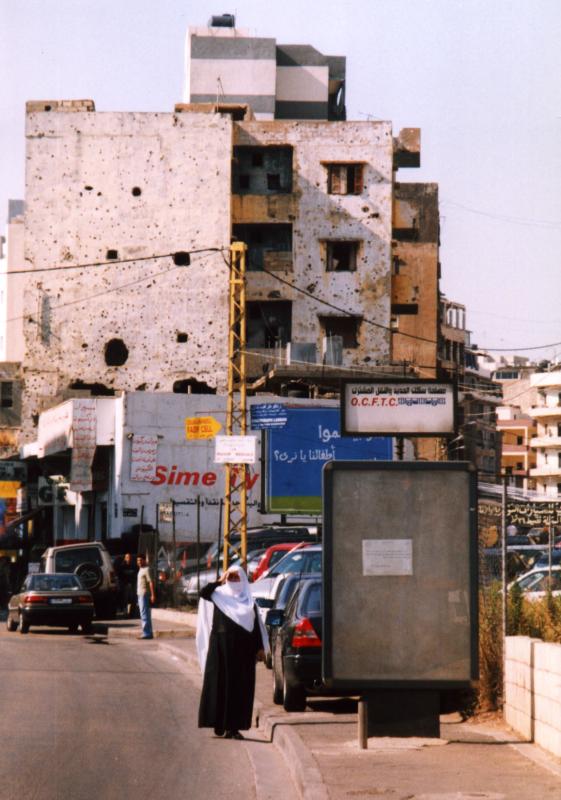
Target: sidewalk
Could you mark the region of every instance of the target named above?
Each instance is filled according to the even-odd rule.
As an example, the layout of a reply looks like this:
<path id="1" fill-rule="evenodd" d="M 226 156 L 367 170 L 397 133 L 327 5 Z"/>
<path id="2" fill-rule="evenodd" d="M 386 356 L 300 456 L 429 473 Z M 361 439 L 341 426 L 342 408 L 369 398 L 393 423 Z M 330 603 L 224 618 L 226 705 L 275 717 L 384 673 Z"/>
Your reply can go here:
<path id="1" fill-rule="evenodd" d="M 558 800 L 561 796 L 561 763 L 533 744 L 523 743 L 497 718 L 483 722 L 461 722 L 457 714 L 441 717 L 441 739 L 397 738 L 370 738 L 368 751 L 358 749 L 356 702 L 350 700 L 316 699 L 309 702 L 305 713 L 287 713 L 272 703 L 272 673 L 262 665 L 258 665 L 255 712 L 261 729 L 282 753 L 290 769 L 300 797 L 306 800 L 337 800 L 373 797 L 389 800 L 539 800 Z M 153 620 L 157 646 L 167 650 L 193 667 L 197 664 L 193 637 L 197 614 L 153 609 Z M 138 636 L 139 621 L 118 620 L 107 627 L 109 636 Z"/>

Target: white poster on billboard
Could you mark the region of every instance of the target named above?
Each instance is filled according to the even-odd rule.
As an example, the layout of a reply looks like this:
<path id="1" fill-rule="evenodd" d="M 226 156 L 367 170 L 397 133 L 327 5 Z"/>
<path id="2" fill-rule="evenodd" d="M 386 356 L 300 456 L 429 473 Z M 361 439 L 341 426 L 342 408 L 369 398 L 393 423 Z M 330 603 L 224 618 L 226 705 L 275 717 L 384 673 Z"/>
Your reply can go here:
<path id="1" fill-rule="evenodd" d="M 455 393 L 453 384 L 435 381 L 345 381 L 344 386 L 342 406 L 342 431 L 344 435 L 381 435 L 436 436 L 453 434 L 455 429 Z"/>
<path id="2" fill-rule="evenodd" d="M 256 461 L 256 436 L 243 436 L 232 435 L 228 436 L 215 436 L 215 463 L 228 464 L 254 464 Z"/>

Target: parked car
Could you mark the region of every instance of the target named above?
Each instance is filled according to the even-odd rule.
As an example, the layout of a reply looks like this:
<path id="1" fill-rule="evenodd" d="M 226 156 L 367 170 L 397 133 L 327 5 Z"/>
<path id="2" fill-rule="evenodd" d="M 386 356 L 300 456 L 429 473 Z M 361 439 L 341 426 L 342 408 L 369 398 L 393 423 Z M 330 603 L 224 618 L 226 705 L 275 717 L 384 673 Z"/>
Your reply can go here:
<path id="1" fill-rule="evenodd" d="M 256 600 L 260 597 L 271 598 L 275 587 L 275 583 L 279 575 L 302 573 L 321 572 L 322 568 L 322 545 L 316 544 L 288 553 L 281 559 L 268 572 L 266 577 L 262 577 L 250 585 L 253 596 Z"/>
<path id="2" fill-rule="evenodd" d="M 538 567 L 548 567 L 549 563 L 549 554 L 546 549 L 538 558 L 533 566 Z M 561 565 L 561 548 L 556 547 L 552 550 L 551 557 L 551 561 L 552 565 Z"/>
<path id="3" fill-rule="evenodd" d="M 102 542 L 86 542 L 74 544 L 50 547 L 42 554 L 40 570 L 43 573 L 56 573 L 75 574 L 80 578 L 84 587 L 92 593 L 97 617 L 113 618 L 116 614 L 118 595 L 118 585 L 115 570 L 109 553 Z"/>
<path id="4" fill-rule="evenodd" d="M 309 546 L 310 542 L 301 542 L 297 543 L 289 542 L 284 542 L 272 545 L 265 550 L 256 568 L 251 575 L 251 580 L 256 581 L 266 573 L 282 558 L 290 551 L 304 547 Z"/>
<path id="5" fill-rule="evenodd" d="M 30 626 L 42 626 L 67 627 L 72 632 L 76 632 L 80 625 L 84 633 L 90 632 L 94 613 L 94 604 L 91 592 L 85 589 L 80 579 L 74 574 L 40 573 L 27 576 L 19 592 L 9 599 L 6 624 L 9 632 L 19 629 L 22 634 L 28 633 Z"/>
<path id="6" fill-rule="evenodd" d="M 550 589 L 553 596 L 561 596 L 561 565 L 554 565 L 551 570 L 551 587 L 549 584 L 549 570 L 548 566 L 537 567 L 524 574 L 519 577 L 509 585 L 509 589 L 516 585 L 522 590 L 525 598 L 531 601 L 541 599 L 545 597 Z"/>
<path id="7" fill-rule="evenodd" d="M 272 656 L 273 666 L 273 700 L 275 704 L 282 704 L 286 711 L 302 711 L 305 707 L 307 694 L 321 692 L 322 687 L 321 668 L 322 638 L 322 580 L 318 579 L 303 581 L 290 600 L 285 610 L 273 609 L 267 613 L 267 625 L 277 628 Z"/>
<path id="8" fill-rule="evenodd" d="M 270 670 L 272 667 L 272 653 L 274 648 L 275 640 L 278 628 L 267 624 L 267 614 L 269 609 L 274 609 L 284 611 L 294 593 L 299 587 L 302 582 L 308 580 L 321 580 L 321 573 L 316 573 L 306 574 L 297 573 L 293 574 L 279 576 L 276 583 L 272 598 L 256 598 L 256 601 L 260 607 L 260 611 L 266 608 L 264 620 L 270 644 L 270 652 L 266 658 L 265 664 Z"/>
<path id="9" fill-rule="evenodd" d="M 317 543 L 320 534 L 318 526 L 296 525 L 272 525 L 247 530 L 247 551 L 260 548 L 265 549 L 274 544 L 278 543 L 307 541 L 311 543 Z M 201 561 L 206 569 L 216 565 L 219 549 L 218 543 L 214 543 L 210 547 Z M 237 550 L 240 546 L 240 537 L 234 537 L 230 542 Z M 224 545 L 220 544 L 220 553 Z M 233 549 L 232 556 L 236 555 Z"/>
<path id="10" fill-rule="evenodd" d="M 217 580 L 217 571 L 216 566 L 211 567 L 213 568 L 202 570 L 199 574 L 197 583 L 197 573 L 188 573 L 180 578 L 181 590 L 182 597 L 186 602 L 193 603 L 198 602 L 199 590 L 211 582 Z M 248 571 L 250 568 L 250 564 L 261 557 L 264 551 L 261 549 L 247 552 L 247 557 Z M 218 577 L 222 574 L 223 570 L 222 568 L 223 558 L 221 555 L 220 560 L 220 566 L 218 570 Z M 239 558 L 233 558 L 230 562 L 230 566 L 241 562 Z"/>

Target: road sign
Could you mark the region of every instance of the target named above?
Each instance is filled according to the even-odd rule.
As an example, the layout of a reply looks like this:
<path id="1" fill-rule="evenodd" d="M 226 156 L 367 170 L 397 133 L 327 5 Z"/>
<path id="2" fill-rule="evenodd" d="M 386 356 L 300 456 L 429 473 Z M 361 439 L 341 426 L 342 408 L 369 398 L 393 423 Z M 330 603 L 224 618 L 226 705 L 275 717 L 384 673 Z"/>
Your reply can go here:
<path id="1" fill-rule="evenodd" d="M 221 430 L 222 426 L 215 418 L 209 416 L 205 417 L 193 417 L 185 419 L 185 429 L 186 439 L 209 439 L 214 437 Z"/>
<path id="2" fill-rule="evenodd" d="M 216 436 L 215 463 L 230 464 L 254 464 L 256 460 L 256 436 L 251 436 L 232 435 L 228 436 Z"/>

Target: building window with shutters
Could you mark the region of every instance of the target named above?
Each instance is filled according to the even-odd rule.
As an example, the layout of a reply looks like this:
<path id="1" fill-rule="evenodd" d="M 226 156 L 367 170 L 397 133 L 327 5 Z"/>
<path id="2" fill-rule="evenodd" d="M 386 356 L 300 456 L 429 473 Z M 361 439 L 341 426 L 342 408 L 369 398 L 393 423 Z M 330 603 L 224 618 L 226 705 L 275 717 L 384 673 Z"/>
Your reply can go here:
<path id="1" fill-rule="evenodd" d="M 362 193 L 363 189 L 363 171 L 364 165 L 361 163 L 329 163 L 325 164 L 327 171 L 327 190 L 329 194 L 348 195 L 357 195 Z"/>

